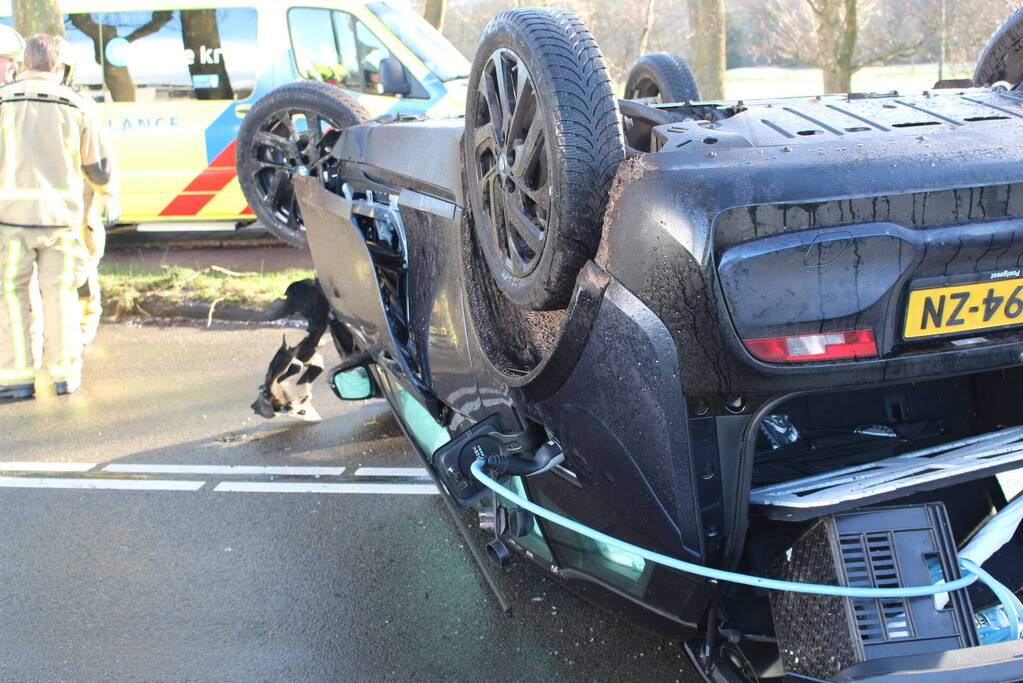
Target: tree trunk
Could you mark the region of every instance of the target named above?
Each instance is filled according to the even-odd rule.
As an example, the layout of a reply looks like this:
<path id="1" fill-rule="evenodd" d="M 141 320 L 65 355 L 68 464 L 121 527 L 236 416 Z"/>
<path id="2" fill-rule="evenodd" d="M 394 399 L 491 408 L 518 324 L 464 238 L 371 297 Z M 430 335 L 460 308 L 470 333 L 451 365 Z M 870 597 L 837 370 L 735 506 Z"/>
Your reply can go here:
<path id="1" fill-rule="evenodd" d="M 438 30 L 442 30 L 444 22 L 446 10 L 446 0 L 426 0 L 424 11 L 424 18 Z"/>
<path id="2" fill-rule="evenodd" d="M 135 87 L 127 67 L 115 66 L 104 58 L 107 44 L 112 39 L 118 36 L 116 27 L 105 25 L 101 26 L 92 18 L 91 14 L 82 13 L 69 15 L 70 22 L 93 41 L 93 50 L 95 62 L 103 64 L 103 79 L 105 84 L 110 92 L 111 99 L 118 102 L 135 100 Z"/>
<path id="3" fill-rule="evenodd" d="M 856 69 L 850 66 L 836 63 L 824 69 L 823 78 L 824 93 L 847 93 L 851 92 L 851 79 Z"/>
<path id="4" fill-rule="evenodd" d="M 836 59 L 837 65 L 838 83 L 839 89 L 835 92 L 846 93 L 851 92 L 851 80 L 854 70 L 855 50 L 858 37 L 858 0 L 845 0 L 844 5 L 845 10 L 843 19 L 842 32 Z"/>
<path id="5" fill-rule="evenodd" d="M 655 18 L 655 0 L 648 0 L 645 23 L 640 38 L 637 53 L 637 57 L 646 54 L 648 50 L 649 38 Z"/>
<path id="6" fill-rule="evenodd" d="M 851 79 L 854 72 L 848 68 L 843 68 L 837 65 L 832 65 L 824 69 L 823 78 L 823 93 L 847 93 L 851 91 Z"/>
<path id="7" fill-rule="evenodd" d="M 14 28 L 26 39 L 34 35 L 42 33 L 54 36 L 65 36 L 63 14 L 57 0 L 13 0 L 12 12 L 13 16 Z"/>
<path id="8" fill-rule="evenodd" d="M 189 66 L 189 71 L 194 84 L 199 82 L 196 76 L 205 77 L 210 84 L 214 78 L 216 82 L 216 87 L 195 87 L 196 99 L 233 99 L 234 95 L 222 50 L 215 9 L 191 9 L 180 11 L 183 43 L 186 50 L 191 50 L 194 58 Z"/>
<path id="9" fill-rule="evenodd" d="M 822 58 L 823 84 L 823 93 L 848 93 L 851 89 L 851 79 L 855 69 L 855 51 L 858 38 L 858 0 L 824 0 L 817 5 L 809 3 L 816 17 L 818 41 Z"/>
<path id="10" fill-rule="evenodd" d="M 724 77 L 726 62 L 726 30 L 724 0 L 689 0 L 689 10 L 693 40 L 691 63 L 697 83 L 704 99 L 722 99 L 724 95 Z"/>
<path id="11" fill-rule="evenodd" d="M 103 64 L 103 78 L 113 101 L 117 102 L 136 101 L 136 89 L 128 68 L 111 64 L 109 60 L 104 58 L 108 42 L 117 37 L 117 27 L 110 25 L 99 25 L 93 19 L 91 14 L 69 14 L 71 24 L 88 36 L 93 42 L 95 62 Z M 173 11 L 157 11 L 152 13 L 149 21 L 124 38 L 130 43 L 155 33 L 173 18 Z"/>

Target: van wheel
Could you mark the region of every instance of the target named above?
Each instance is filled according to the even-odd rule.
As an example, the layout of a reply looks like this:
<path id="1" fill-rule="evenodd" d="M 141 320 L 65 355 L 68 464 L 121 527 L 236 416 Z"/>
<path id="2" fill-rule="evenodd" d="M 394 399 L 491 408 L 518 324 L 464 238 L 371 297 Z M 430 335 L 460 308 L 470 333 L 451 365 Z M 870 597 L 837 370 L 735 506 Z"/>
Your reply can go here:
<path id="1" fill-rule="evenodd" d="M 325 182 L 330 179 L 339 162 L 329 154 L 344 128 L 369 120 L 368 114 L 358 102 L 334 85 L 317 82 L 296 82 L 275 89 L 257 102 L 246 115 L 239 130 L 236 163 L 240 186 L 249 205 L 257 217 L 276 237 L 293 246 L 307 249 L 308 241 L 292 183 L 293 175 L 315 175 Z"/>
<path id="2" fill-rule="evenodd" d="M 501 12 L 487 25 L 473 61 L 467 98 L 464 143 L 465 169 L 476 234 L 491 273 L 499 287 L 516 304 L 536 311 L 565 308 L 579 270 L 596 252 L 611 182 L 625 152 L 617 101 L 600 50 L 586 26 L 569 11 L 542 9 L 518 9 Z"/>
<path id="3" fill-rule="evenodd" d="M 625 99 L 665 103 L 673 102 L 700 101 L 700 92 L 693 73 L 686 61 L 677 55 L 665 52 L 644 54 L 634 63 L 629 73 L 625 89 Z"/>
<path id="4" fill-rule="evenodd" d="M 973 82 L 974 86 L 987 86 L 1003 80 L 1017 87 L 1023 79 L 1023 7 L 1009 15 L 991 36 L 983 50 L 974 71 Z"/>

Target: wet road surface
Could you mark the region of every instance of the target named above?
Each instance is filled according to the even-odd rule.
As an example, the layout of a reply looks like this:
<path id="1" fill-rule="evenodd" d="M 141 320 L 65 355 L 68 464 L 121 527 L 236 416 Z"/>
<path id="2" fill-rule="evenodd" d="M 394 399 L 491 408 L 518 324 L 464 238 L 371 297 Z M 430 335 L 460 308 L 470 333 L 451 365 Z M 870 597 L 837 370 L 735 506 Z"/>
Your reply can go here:
<path id="1" fill-rule="evenodd" d="M 249 409 L 267 361 L 280 341 L 280 329 L 214 330 L 105 325 L 87 355 L 84 387 L 73 397 L 41 396 L 33 401 L 0 405 L 0 474 L 0 588 L 0 681 L 380 680 L 531 681 L 694 680 L 681 648 L 604 613 L 556 585 L 531 566 L 518 562 L 498 576 L 516 610 L 513 619 L 501 615 L 415 456 L 382 401 L 340 403 L 321 385 L 316 403 L 325 421 L 316 425 L 257 418 Z"/>

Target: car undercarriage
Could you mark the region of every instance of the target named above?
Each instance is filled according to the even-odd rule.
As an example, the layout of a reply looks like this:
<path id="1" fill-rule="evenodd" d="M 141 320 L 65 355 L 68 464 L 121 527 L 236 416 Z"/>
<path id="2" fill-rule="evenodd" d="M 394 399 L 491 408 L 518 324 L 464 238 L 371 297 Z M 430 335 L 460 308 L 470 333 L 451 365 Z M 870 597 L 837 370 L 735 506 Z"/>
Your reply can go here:
<path id="1" fill-rule="evenodd" d="M 1012 596 L 1023 586 L 1023 544 L 1015 527 L 991 549 L 992 528 L 1013 516 L 1023 454 L 1023 331 L 1023 98 L 1009 84 L 903 95 L 888 93 L 721 103 L 617 101 L 602 84 L 593 39 L 578 39 L 578 20 L 560 11 L 516 10 L 500 15 L 480 40 L 465 119 L 373 121 L 345 127 L 317 170 L 292 180 L 326 308 L 322 314 L 343 362 L 327 374 L 339 398 L 385 397 L 450 501 L 478 508 L 493 536 L 487 552 L 502 567 L 510 546 L 600 605 L 683 642 L 703 675 L 717 680 L 864 680 L 926 673 L 928 680 L 1013 680 L 1023 677 Z M 550 69 L 555 59 L 527 37 L 538 30 L 560 37 L 591 90 L 583 92 Z M 984 626 L 998 615 L 1009 615 L 1005 629 Z"/>

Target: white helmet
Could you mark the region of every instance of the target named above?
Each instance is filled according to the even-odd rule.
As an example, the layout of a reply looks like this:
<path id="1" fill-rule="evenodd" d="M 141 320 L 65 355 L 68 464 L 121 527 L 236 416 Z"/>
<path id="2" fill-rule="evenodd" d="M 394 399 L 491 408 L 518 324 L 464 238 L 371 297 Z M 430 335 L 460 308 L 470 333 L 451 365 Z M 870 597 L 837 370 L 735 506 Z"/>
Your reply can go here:
<path id="1" fill-rule="evenodd" d="M 25 46 L 25 41 L 19 33 L 11 27 L 5 24 L 0 24 L 0 56 L 12 57 L 20 61 L 22 58 Z"/>

